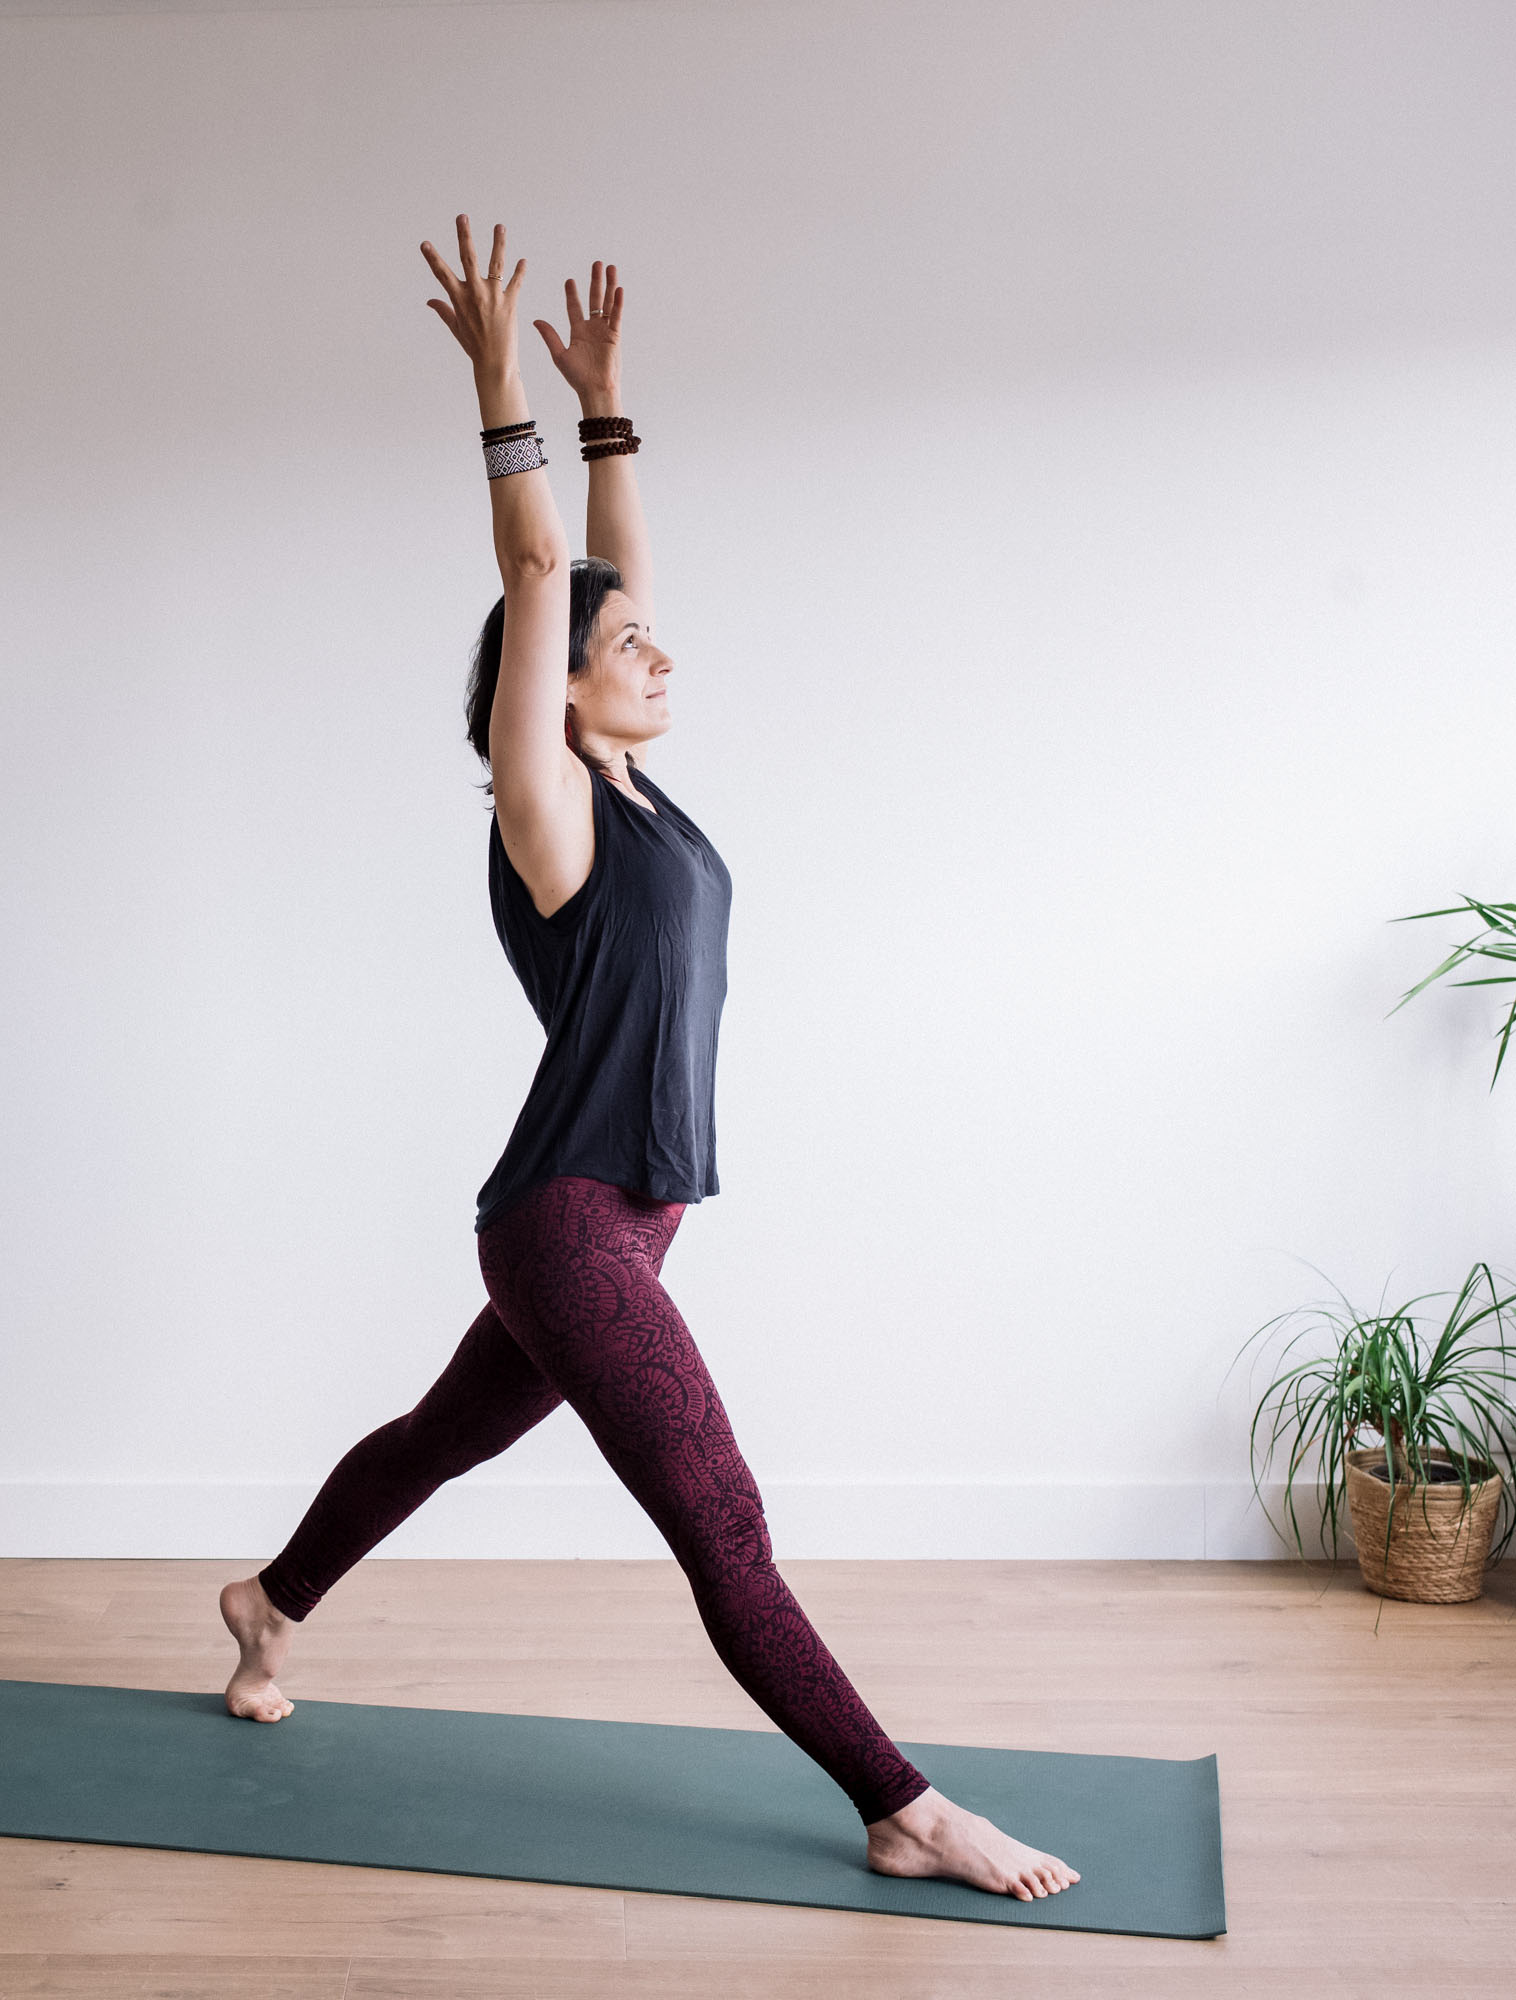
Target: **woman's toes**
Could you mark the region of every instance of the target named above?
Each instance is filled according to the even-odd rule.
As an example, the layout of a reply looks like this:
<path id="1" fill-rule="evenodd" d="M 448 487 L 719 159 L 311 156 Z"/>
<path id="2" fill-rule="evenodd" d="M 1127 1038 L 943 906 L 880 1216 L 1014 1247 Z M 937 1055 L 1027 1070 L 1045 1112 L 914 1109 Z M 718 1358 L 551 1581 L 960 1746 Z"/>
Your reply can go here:
<path id="1" fill-rule="evenodd" d="M 239 1718 L 268 1723 L 280 1721 L 292 1711 L 293 1703 L 277 1694 L 273 1695 L 234 1697 L 227 1703 L 231 1713 Z"/>

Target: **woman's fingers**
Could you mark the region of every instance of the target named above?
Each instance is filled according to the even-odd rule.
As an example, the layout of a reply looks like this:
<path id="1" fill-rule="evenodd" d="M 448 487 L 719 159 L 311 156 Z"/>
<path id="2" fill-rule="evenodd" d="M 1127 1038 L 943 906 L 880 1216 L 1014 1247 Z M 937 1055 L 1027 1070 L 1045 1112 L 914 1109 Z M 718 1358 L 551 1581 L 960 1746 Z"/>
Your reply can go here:
<path id="1" fill-rule="evenodd" d="M 456 305 L 459 295 L 469 284 L 482 282 L 467 216 L 461 215 L 457 218 L 460 252 L 463 274 L 458 277 L 429 241 L 422 241 L 421 250 L 433 272 L 446 291 L 451 302 Z M 505 226 L 497 223 L 494 230 L 488 269 L 483 282 L 496 281 L 502 277 L 505 245 Z M 524 259 L 519 261 L 515 275 L 519 276 Z"/>
<path id="2" fill-rule="evenodd" d="M 456 219 L 459 244 L 460 259 L 465 280 L 471 282 L 478 281 L 478 271 L 469 219 L 466 214 L 460 214 Z"/>
<path id="3" fill-rule="evenodd" d="M 428 306 L 437 311 L 438 314 L 456 337 L 459 331 L 457 318 L 448 305 L 441 300 L 431 299 L 426 302 Z"/>
<path id="4" fill-rule="evenodd" d="M 460 288 L 460 281 L 429 241 L 422 241 L 421 252 L 451 301 L 456 301 L 456 295 Z"/>
<path id="5" fill-rule="evenodd" d="M 540 319 L 533 321 L 534 327 L 538 330 L 544 340 L 554 364 L 560 366 L 568 351 L 551 323 Z"/>
<path id="6" fill-rule="evenodd" d="M 619 325 L 623 292 L 616 282 L 616 266 L 596 260 L 592 267 L 589 297 L 589 314 L 605 317 L 611 330 L 615 331 Z M 565 288 L 571 331 L 585 318 L 575 280 L 570 278 L 565 281 Z"/>

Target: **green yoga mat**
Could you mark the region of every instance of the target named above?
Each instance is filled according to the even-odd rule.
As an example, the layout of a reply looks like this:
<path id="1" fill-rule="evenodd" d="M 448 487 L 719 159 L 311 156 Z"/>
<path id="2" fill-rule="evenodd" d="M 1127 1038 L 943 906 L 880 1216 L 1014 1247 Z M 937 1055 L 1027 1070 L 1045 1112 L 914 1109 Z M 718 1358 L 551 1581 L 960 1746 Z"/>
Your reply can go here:
<path id="1" fill-rule="evenodd" d="M 219 1694 L 0 1680 L 0 1834 L 449 1873 L 1054 1928 L 1194 1939 L 1225 1931 L 1217 1761 L 1083 1755 L 908 1741 L 899 1746 L 940 1791 L 1077 1869 L 1083 1879 L 1061 1893 L 1028 1902 L 943 1879 L 886 1878 L 865 1867 L 865 1831 L 851 1802 L 803 1752 L 776 1732 L 300 1700 L 285 1721 L 267 1726 L 229 1717 Z"/>

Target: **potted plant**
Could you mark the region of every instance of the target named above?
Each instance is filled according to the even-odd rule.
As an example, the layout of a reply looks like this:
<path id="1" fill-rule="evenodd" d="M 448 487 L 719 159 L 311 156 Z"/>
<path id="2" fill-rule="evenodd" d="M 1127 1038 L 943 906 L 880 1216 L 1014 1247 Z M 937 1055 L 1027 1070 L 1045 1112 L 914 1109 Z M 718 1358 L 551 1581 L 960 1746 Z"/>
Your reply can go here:
<path id="1" fill-rule="evenodd" d="M 1330 1523 L 1333 1559 L 1338 1553 L 1341 1509 L 1345 1500 L 1364 1584 L 1378 1595 L 1424 1602 L 1464 1602 L 1481 1596 L 1486 1562 L 1501 1558 L 1516 1527 L 1516 1508 L 1491 1551 L 1497 1512 L 1516 1487 L 1516 1427 L 1506 1315 L 1516 1318 L 1516 1291 L 1501 1297 L 1487 1263 L 1474 1264 L 1434 1341 L 1424 1348 L 1413 1307 L 1448 1293 L 1421 1294 L 1392 1311 L 1361 1316 L 1339 1292 L 1343 1310 L 1316 1304 L 1276 1316 L 1252 1335 L 1240 1351 L 1296 1318 L 1308 1322 L 1286 1345 L 1282 1359 L 1312 1331 L 1329 1351 L 1281 1368 L 1260 1399 L 1249 1431 L 1254 1490 L 1273 1526 L 1258 1478 L 1282 1440 L 1289 1444 L 1284 1503 L 1299 1556 L 1306 1559 L 1293 1488 L 1304 1467 L 1323 1487 L 1322 1546 Z M 1359 1446 L 1362 1431 L 1377 1433 L 1379 1444 Z"/>

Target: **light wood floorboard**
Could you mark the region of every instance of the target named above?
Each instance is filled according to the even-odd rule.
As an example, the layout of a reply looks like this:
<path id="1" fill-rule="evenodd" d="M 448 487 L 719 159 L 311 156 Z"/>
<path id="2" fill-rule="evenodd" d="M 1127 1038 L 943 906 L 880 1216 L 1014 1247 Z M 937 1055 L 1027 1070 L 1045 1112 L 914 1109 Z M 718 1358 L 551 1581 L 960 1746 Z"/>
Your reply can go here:
<path id="1" fill-rule="evenodd" d="M 1444 2000 L 1516 1995 L 1516 1563 L 1501 1565 L 1476 1603 L 1436 1608 L 1374 1598 L 1351 1566 L 1183 1562 L 788 1562 L 785 1577 L 892 1736 L 912 1740 L 1219 1760 L 1230 1932 L 1214 1942 L 1141 1939 L 236 1857 L 23 1840 L 0 1840 L 0 2000 L 137 2000 L 835 2000 L 1105 2000 L 1391 2000 L 1435 1991 Z M 733 1727 L 772 1727 L 719 1665 L 673 1562 L 415 1562 L 379 1560 L 351 1572 L 300 1632 L 284 1686 L 292 1696 Z M 0 1676 L 196 1690 L 224 1685 L 231 1651 L 214 1603 L 221 1582 L 258 1566 L 247 1562 L 0 1561 Z"/>

